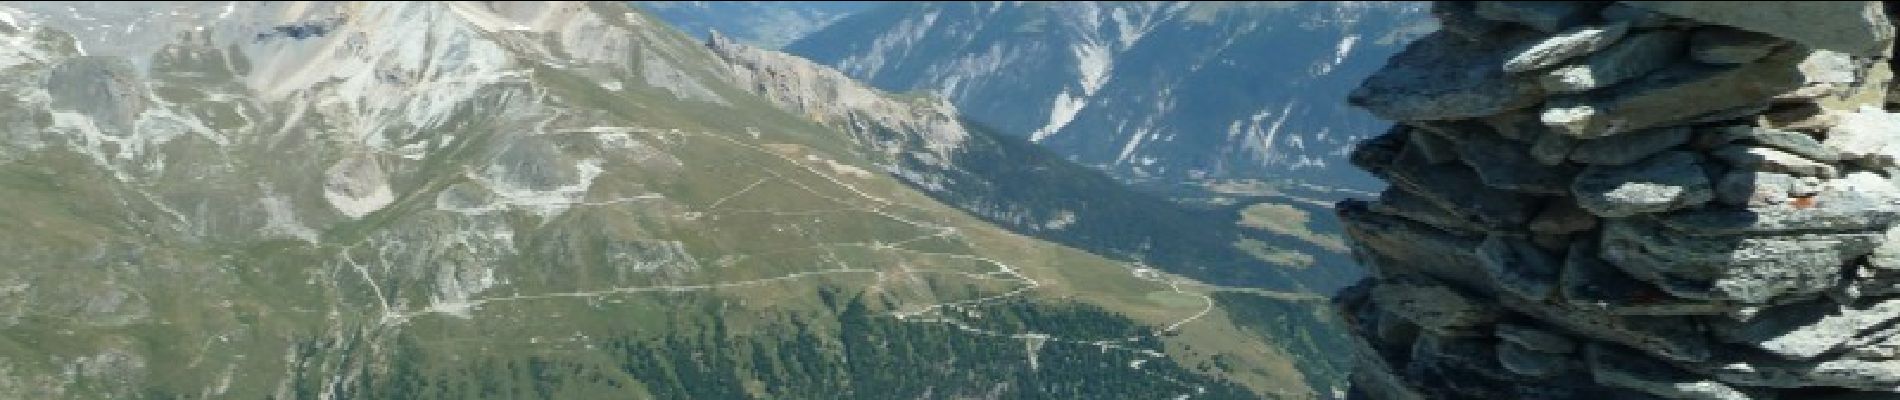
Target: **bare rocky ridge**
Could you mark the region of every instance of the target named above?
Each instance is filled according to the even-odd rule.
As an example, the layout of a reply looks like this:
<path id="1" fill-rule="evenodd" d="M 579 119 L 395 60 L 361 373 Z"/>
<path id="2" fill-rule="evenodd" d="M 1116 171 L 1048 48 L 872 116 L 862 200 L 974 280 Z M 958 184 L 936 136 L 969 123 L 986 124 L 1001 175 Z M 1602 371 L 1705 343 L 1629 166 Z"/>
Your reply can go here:
<path id="1" fill-rule="evenodd" d="M 1373 275 L 1337 298 L 1359 340 L 1356 396 L 1380 399 L 1470 398 L 1609 399 L 1848 399 L 1900 397 L 1900 314 L 1892 261 L 1900 248 L 1900 186 L 1896 186 L 1900 116 L 1888 102 L 1894 29 L 1881 2 L 1791 2 L 1775 3 L 1634 1 L 1630 2 L 1438 2 L 1433 11 L 1446 29 L 1414 42 L 1353 93 L 1350 102 L 1401 125 L 1357 147 L 1351 161 L 1393 184 L 1378 200 L 1342 202 L 1338 207 L 1356 257 Z"/>

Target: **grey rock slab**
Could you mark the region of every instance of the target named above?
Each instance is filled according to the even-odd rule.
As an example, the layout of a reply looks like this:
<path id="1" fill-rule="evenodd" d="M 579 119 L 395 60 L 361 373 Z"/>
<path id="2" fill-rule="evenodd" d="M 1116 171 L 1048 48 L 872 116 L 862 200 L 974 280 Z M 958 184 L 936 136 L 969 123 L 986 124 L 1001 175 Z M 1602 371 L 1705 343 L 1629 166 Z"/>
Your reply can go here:
<path id="1" fill-rule="evenodd" d="M 1766 102 L 1776 95 L 1798 88 L 1804 82 L 1797 64 L 1801 55 L 1794 51 L 1783 49 L 1758 62 L 1734 66 L 1713 66 L 1689 63 L 1678 63 L 1609 89 L 1550 98 L 1539 119 L 1556 131 L 1581 138 L 1593 138 L 1640 131 L 1658 127 L 1682 125 L 1710 118 L 1731 119 L 1753 114 L 1730 115 L 1729 111 L 1759 112 L 1750 109 L 1766 106 Z"/>
<path id="2" fill-rule="evenodd" d="M 1552 93 L 1574 93 L 1603 88 L 1639 77 L 1664 67 L 1679 60 L 1687 42 L 1683 33 L 1669 30 L 1654 31 L 1632 34 L 1599 52 L 1589 55 L 1579 62 L 1554 69 L 1538 77 L 1538 82 L 1543 89 Z"/>
<path id="3" fill-rule="evenodd" d="M 1387 282 L 1372 288 L 1372 301 L 1382 309 L 1398 315 L 1428 331 L 1443 335 L 1473 335 L 1479 328 L 1494 322 L 1499 315 L 1498 309 L 1484 301 L 1467 296 L 1447 286 L 1410 282 Z"/>
<path id="4" fill-rule="evenodd" d="M 1499 363 L 1504 369 L 1513 373 L 1530 377 L 1550 377 L 1566 372 L 1569 368 L 1569 358 L 1562 355 L 1530 350 L 1517 343 L 1505 341 L 1499 343 L 1496 351 Z"/>
<path id="5" fill-rule="evenodd" d="M 1816 48 L 1840 51 L 1863 56 L 1884 56 L 1883 52 L 1894 38 L 1893 28 L 1879 2 L 1870 1 L 1781 2 L 1696 1 L 1624 1 L 1631 6 L 1711 24 L 1727 26 L 1771 35 L 1795 41 Z"/>
<path id="6" fill-rule="evenodd" d="M 1622 270 L 1600 259 L 1596 244 L 1591 241 L 1579 241 L 1568 251 L 1560 283 L 1560 293 L 1563 300 L 1576 307 L 1617 315 L 1717 315 L 1733 310 L 1737 307 L 1730 302 L 1687 299 L 1672 296 L 1653 284 L 1634 278 Z"/>
<path id="7" fill-rule="evenodd" d="M 1531 231 L 1540 233 L 1561 234 L 1591 230 L 1597 226 L 1598 218 L 1579 206 L 1574 201 L 1566 200 L 1555 200 L 1548 203 L 1530 222 L 1527 227 Z"/>
<path id="8" fill-rule="evenodd" d="M 1603 26 L 1590 26 L 1574 28 L 1522 46 L 1510 52 L 1502 67 L 1506 73 L 1521 73 L 1551 67 L 1573 58 L 1597 52 L 1606 48 L 1620 39 L 1628 32 L 1628 25 L 1619 23 Z"/>
<path id="9" fill-rule="evenodd" d="M 1766 304 L 1778 299 L 1820 294 L 1840 283 L 1844 267 L 1848 262 L 1872 252 L 1882 236 L 1881 232 L 1821 232 L 1813 233 L 1791 232 L 1774 235 L 1722 236 L 1700 236 L 1664 227 L 1657 223 L 1627 219 L 1606 222 L 1602 231 L 1600 257 L 1636 278 L 1652 283 L 1674 296 L 1693 299 L 1726 300 L 1749 304 Z"/>
<path id="10" fill-rule="evenodd" d="M 1488 275 L 1478 266 L 1475 251 L 1483 238 L 1456 235 L 1434 227 L 1398 217 L 1372 212 L 1359 204 L 1343 203 L 1338 212 L 1348 238 L 1364 252 L 1378 260 L 1390 260 L 1371 263 L 1371 267 L 1382 276 L 1419 275 L 1446 282 L 1477 293 L 1483 293 L 1493 290 L 1494 285 Z"/>
<path id="11" fill-rule="evenodd" d="M 1846 306 L 1823 300 L 1771 307 L 1744 322 L 1719 319 L 1711 325 L 1712 331 L 1727 342 L 1748 345 L 1784 357 L 1803 360 L 1811 359 L 1839 348 L 1858 338 L 1885 332 L 1882 328 L 1900 319 L 1900 299 L 1887 299 Z"/>
<path id="12" fill-rule="evenodd" d="M 1579 173 L 1571 188 L 1579 205 L 1597 216 L 1609 218 L 1624 217 L 1644 213 L 1656 213 L 1698 205 L 1713 199 L 1713 186 L 1709 181 L 1698 156 L 1687 152 L 1673 151 L 1659 154 L 1633 164 L 1618 166 L 1592 166 Z"/>
<path id="13" fill-rule="evenodd" d="M 1589 21 L 1602 6 L 1583 1 L 1478 1 L 1475 12 L 1481 17 L 1497 21 L 1516 23 L 1544 32 L 1553 33 Z"/>
<path id="14" fill-rule="evenodd" d="M 1475 118 L 1533 106 L 1542 99 L 1542 93 L 1535 83 L 1507 76 L 1503 70 L 1487 66 L 1504 65 L 1505 53 L 1502 49 L 1488 47 L 1462 39 L 1453 34 L 1441 31 L 1423 37 L 1389 59 L 1386 65 L 1366 79 L 1348 97 L 1348 103 L 1365 109 L 1382 118 L 1398 121 L 1421 121 Z"/>
<path id="15" fill-rule="evenodd" d="M 1855 172 L 1839 179 L 1825 181 L 1817 194 L 1792 201 L 1787 205 L 1758 207 L 1740 210 L 1714 209 L 1679 212 L 1657 217 L 1663 225 L 1689 235 L 1781 234 L 1792 232 L 1844 232 L 1859 231 L 1870 233 L 1881 231 L 1900 221 L 1900 191 L 1892 181 L 1872 172 Z M 1778 178 L 1779 174 L 1755 174 L 1753 179 L 1771 186 L 1757 190 L 1774 190 L 1778 187 L 1786 187 L 1791 193 L 1802 190 L 1802 178 Z"/>
<path id="16" fill-rule="evenodd" d="M 1691 136 L 1692 130 L 1685 127 L 1656 129 L 1594 140 L 1587 140 L 1580 143 L 1569 155 L 1570 160 L 1583 164 L 1622 165 L 1632 163 L 1647 157 L 1686 143 Z"/>
<path id="17" fill-rule="evenodd" d="M 1519 194 L 1489 187 L 1476 172 L 1462 164 L 1456 163 L 1429 165 L 1422 160 L 1410 157 L 1399 157 L 1387 168 L 1373 171 L 1374 175 L 1384 178 L 1394 186 L 1420 196 L 1466 220 L 1492 227 L 1510 227 L 1521 226 L 1529 221 L 1534 212 L 1536 205 L 1534 201 Z"/>
<path id="18" fill-rule="evenodd" d="M 1653 356 L 1675 361 L 1692 362 L 1707 360 L 1712 354 L 1701 323 L 1691 317 L 1669 316 L 1611 315 L 1586 307 L 1576 307 L 1561 303 L 1543 302 L 1508 296 L 1499 298 L 1500 305 L 1550 326 L 1585 337 L 1625 345 Z"/>
<path id="19" fill-rule="evenodd" d="M 1566 192 L 1576 169 L 1563 167 L 1548 167 L 1534 159 L 1525 146 L 1500 136 L 1480 133 L 1464 135 L 1455 148 L 1462 161 L 1476 172 L 1484 184 L 1494 188 L 1519 192 L 1539 194 L 1561 194 Z"/>
<path id="20" fill-rule="evenodd" d="M 1666 363 L 1623 350 L 1601 345 L 1591 345 L 1586 350 L 1586 361 L 1596 382 L 1605 385 L 1632 389 L 1671 399 L 1720 400 L 1752 400 L 1773 399 L 1773 395 L 1751 392 L 1677 368 Z"/>
<path id="21" fill-rule="evenodd" d="M 1496 326 L 1495 334 L 1503 341 L 1516 344 L 1528 350 L 1553 354 L 1569 354 L 1575 352 L 1577 348 L 1576 341 L 1563 335 L 1546 330 L 1521 324 L 1509 323 L 1501 323 Z"/>
<path id="22" fill-rule="evenodd" d="M 1407 129 L 1408 138 L 1407 145 L 1411 147 L 1407 150 L 1413 152 L 1423 158 L 1428 164 L 1436 165 L 1459 160 L 1454 144 L 1447 139 L 1441 136 L 1422 129 Z"/>
<path id="23" fill-rule="evenodd" d="M 1838 168 L 1832 165 L 1773 148 L 1752 146 L 1730 145 L 1712 151 L 1710 155 L 1736 169 L 1782 173 L 1799 176 L 1833 177 L 1839 174 Z"/>
<path id="24" fill-rule="evenodd" d="M 1488 227 L 1464 219 L 1420 196 L 1395 187 L 1387 187 L 1380 195 L 1378 201 L 1370 204 L 1370 209 L 1379 213 L 1396 216 L 1430 225 L 1452 233 L 1466 233 L 1481 234 Z"/>
<path id="25" fill-rule="evenodd" d="M 1540 300 L 1550 298 L 1554 292 L 1561 266 L 1561 261 L 1527 240 L 1494 233 L 1486 238 L 1477 249 L 1479 265 L 1484 268 L 1501 289 L 1513 292 L 1522 297 Z"/>
<path id="26" fill-rule="evenodd" d="M 1788 41 L 1771 35 L 1721 26 L 1707 26 L 1694 30 L 1690 36 L 1689 56 L 1695 61 L 1712 64 L 1740 64 L 1757 61 Z"/>

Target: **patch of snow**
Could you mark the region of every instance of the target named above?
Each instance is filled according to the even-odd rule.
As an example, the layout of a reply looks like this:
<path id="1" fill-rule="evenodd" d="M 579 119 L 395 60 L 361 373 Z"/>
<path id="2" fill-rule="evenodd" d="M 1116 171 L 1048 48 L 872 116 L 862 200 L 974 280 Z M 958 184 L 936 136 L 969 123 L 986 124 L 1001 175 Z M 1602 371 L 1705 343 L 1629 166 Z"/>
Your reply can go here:
<path id="1" fill-rule="evenodd" d="M 1077 67 L 1083 92 L 1082 97 L 1091 96 L 1107 82 L 1112 65 L 1112 52 L 1105 44 L 1091 42 L 1077 45 L 1071 48 L 1078 62 Z"/>
<path id="2" fill-rule="evenodd" d="M 1086 99 L 1082 97 L 1075 97 L 1065 90 L 1056 96 L 1049 115 L 1049 121 L 1042 127 L 1033 132 L 1030 138 L 1031 142 L 1040 142 L 1059 131 L 1072 121 L 1086 105 Z"/>

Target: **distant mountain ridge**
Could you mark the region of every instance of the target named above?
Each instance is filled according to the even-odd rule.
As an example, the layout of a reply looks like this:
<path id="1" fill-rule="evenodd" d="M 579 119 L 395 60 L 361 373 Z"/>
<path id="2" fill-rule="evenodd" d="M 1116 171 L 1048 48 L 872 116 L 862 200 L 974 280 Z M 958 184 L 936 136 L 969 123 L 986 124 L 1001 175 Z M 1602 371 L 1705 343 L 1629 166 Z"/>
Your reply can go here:
<path id="1" fill-rule="evenodd" d="M 687 34 L 702 38 L 715 31 L 744 42 L 767 48 L 776 48 L 786 45 L 847 15 L 874 7 L 883 3 L 879 1 L 633 1 L 634 5 L 650 11 L 664 21 Z"/>
<path id="2" fill-rule="evenodd" d="M 1290 178 L 1364 190 L 1376 188 L 1377 182 L 1345 165 L 1345 150 L 1356 140 L 1381 133 L 1387 124 L 1343 103 L 1344 95 L 1410 38 L 1436 29 L 1421 2 L 915 2 L 867 10 L 845 18 L 786 47 L 786 51 L 813 59 L 886 90 L 927 92 L 947 97 L 972 119 L 1011 135 L 1022 135 L 1072 160 L 1102 169 L 1130 182 L 1164 182 L 1188 179 Z"/>

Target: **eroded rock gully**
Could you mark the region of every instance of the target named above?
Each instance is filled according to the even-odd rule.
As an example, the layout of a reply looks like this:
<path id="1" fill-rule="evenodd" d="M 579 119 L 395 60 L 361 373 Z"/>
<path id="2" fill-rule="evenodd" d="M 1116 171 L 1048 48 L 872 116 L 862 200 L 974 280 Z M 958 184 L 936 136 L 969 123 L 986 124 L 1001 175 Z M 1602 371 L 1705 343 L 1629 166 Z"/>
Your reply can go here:
<path id="1" fill-rule="evenodd" d="M 1900 116 L 1889 102 L 1894 33 L 1887 7 L 1879 2 L 1572 2 L 1436 2 L 1433 12 L 1445 29 L 1416 41 L 1363 83 L 1348 101 L 1398 123 L 1388 133 L 1359 145 L 1351 161 L 1392 184 L 1377 200 L 1341 202 L 1338 209 L 1357 257 L 1374 275 L 1341 294 L 1337 301 L 1360 340 L 1354 396 L 1378 399 L 1527 398 L 1550 399 L 1900 399 L 1900 140 Z"/>

